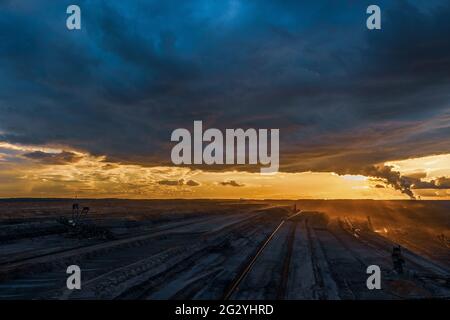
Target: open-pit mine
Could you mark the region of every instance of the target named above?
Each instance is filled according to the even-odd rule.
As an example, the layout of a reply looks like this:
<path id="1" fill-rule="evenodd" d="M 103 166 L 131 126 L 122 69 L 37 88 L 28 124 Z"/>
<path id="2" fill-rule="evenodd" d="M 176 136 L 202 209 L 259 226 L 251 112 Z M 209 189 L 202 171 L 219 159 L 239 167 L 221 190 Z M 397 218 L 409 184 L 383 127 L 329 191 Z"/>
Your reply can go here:
<path id="1" fill-rule="evenodd" d="M 265 299 L 395 299 L 450 298 L 450 241 L 449 227 L 450 203 L 446 201 L 403 201 L 327 200 L 277 201 L 218 200 L 55 200 L 6 199 L 0 201 L 0 299 L 230 299 L 234 300 Z M 67 267 L 75 264 L 81 269 L 81 289 L 70 290 L 67 286 Z M 366 282 L 368 278 L 367 267 L 375 264 L 381 268 L 381 289 L 368 289 Z"/>

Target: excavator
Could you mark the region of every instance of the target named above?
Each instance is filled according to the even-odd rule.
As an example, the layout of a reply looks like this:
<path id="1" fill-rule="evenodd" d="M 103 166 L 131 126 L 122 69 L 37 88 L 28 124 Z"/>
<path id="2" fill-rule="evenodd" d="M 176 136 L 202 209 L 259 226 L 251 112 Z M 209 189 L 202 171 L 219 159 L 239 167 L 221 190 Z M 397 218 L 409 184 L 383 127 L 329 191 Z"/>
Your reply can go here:
<path id="1" fill-rule="evenodd" d="M 111 240 L 115 238 L 113 233 L 107 228 L 102 226 L 97 225 L 87 220 L 86 218 L 90 210 L 90 207 L 83 207 L 80 211 L 80 206 L 77 202 L 72 205 L 72 211 L 70 219 L 64 216 L 59 217 L 57 220 L 58 222 L 66 227 L 67 234 L 69 237 L 73 237 L 81 239 L 89 239 L 94 238 L 107 240 Z"/>

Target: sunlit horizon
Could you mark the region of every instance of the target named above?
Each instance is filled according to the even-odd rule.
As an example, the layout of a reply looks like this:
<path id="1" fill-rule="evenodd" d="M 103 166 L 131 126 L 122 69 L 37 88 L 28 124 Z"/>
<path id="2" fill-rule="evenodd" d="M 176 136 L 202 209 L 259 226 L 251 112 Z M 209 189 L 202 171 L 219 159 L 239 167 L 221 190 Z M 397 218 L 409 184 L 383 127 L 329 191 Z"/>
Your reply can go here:
<path id="1" fill-rule="evenodd" d="M 5 182 L 0 187 L 0 198 L 81 198 L 156 199 L 252 199 L 256 200 L 341 199 L 405 200 L 409 197 L 393 187 L 383 178 L 352 174 L 339 175 L 333 172 L 281 172 L 268 176 L 242 171 L 207 171 L 182 167 L 160 166 L 147 166 L 136 164 L 127 164 L 109 161 L 105 156 L 94 156 L 85 152 L 54 147 L 17 145 L 6 143 L 0 143 L 0 174 Z M 419 177 L 421 181 L 427 182 L 450 176 L 450 154 L 444 154 L 404 160 L 390 161 L 384 164 L 405 176 Z M 450 195 L 447 189 L 423 189 L 412 189 L 417 199 L 428 200 L 443 200 L 450 199 Z"/>

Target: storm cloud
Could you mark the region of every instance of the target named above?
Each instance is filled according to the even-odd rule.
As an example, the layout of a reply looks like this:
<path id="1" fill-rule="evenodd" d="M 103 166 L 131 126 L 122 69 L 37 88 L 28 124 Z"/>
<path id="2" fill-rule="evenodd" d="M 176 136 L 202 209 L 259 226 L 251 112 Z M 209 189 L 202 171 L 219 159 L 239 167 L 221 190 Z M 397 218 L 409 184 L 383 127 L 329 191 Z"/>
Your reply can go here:
<path id="1" fill-rule="evenodd" d="M 233 0 L 225 1 L 194 0 L 190 1 L 136 1 L 130 2 L 78 1 L 82 11 L 82 31 L 68 31 L 65 27 L 67 1 L 36 1 L 20 4 L 8 0 L 0 3 L 0 141 L 33 145 L 55 145 L 105 156 L 108 161 L 149 166 L 170 164 L 170 133 L 177 128 L 191 128 L 194 120 L 202 120 L 206 128 L 280 128 L 280 171 L 324 171 L 342 174 L 369 174 L 387 179 L 388 183 L 409 195 L 411 181 L 390 172 L 368 169 L 386 161 L 450 152 L 450 40 L 450 2 L 444 1 L 377 1 L 382 9 L 382 31 L 368 31 L 365 26 L 367 1 L 270 1 L 258 2 Z M 24 156 L 42 161 L 74 161 L 69 157 L 32 153 Z M 170 186 L 178 181 L 159 181 Z"/>
<path id="2" fill-rule="evenodd" d="M 74 163 L 81 161 L 82 157 L 72 152 L 64 151 L 57 153 L 48 153 L 40 151 L 36 151 L 32 152 L 23 154 L 24 157 L 30 159 L 46 164 L 54 164 L 58 165 Z"/>

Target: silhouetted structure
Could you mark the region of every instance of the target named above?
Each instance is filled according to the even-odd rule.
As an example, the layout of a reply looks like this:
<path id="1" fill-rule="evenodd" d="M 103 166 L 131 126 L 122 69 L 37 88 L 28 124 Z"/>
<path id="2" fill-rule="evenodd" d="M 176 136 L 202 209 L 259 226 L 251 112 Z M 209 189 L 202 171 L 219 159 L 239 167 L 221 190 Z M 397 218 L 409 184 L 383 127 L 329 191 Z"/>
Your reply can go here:
<path id="1" fill-rule="evenodd" d="M 85 219 L 90 209 L 89 207 L 83 207 L 81 211 L 78 203 L 74 203 L 72 206 L 72 212 L 71 219 L 67 219 L 66 217 L 60 217 L 57 221 L 63 225 L 67 228 L 67 232 L 69 236 L 80 238 L 92 238 L 113 239 L 115 238 L 111 231 L 106 228 L 89 222 Z"/>
<path id="2" fill-rule="evenodd" d="M 394 269 L 397 273 L 402 274 L 403 274 L 404 270 L 403 266 L 405 262 L 402 255 L 400 246 L 398 246 L 393 248 L 392 257 Z"/>

